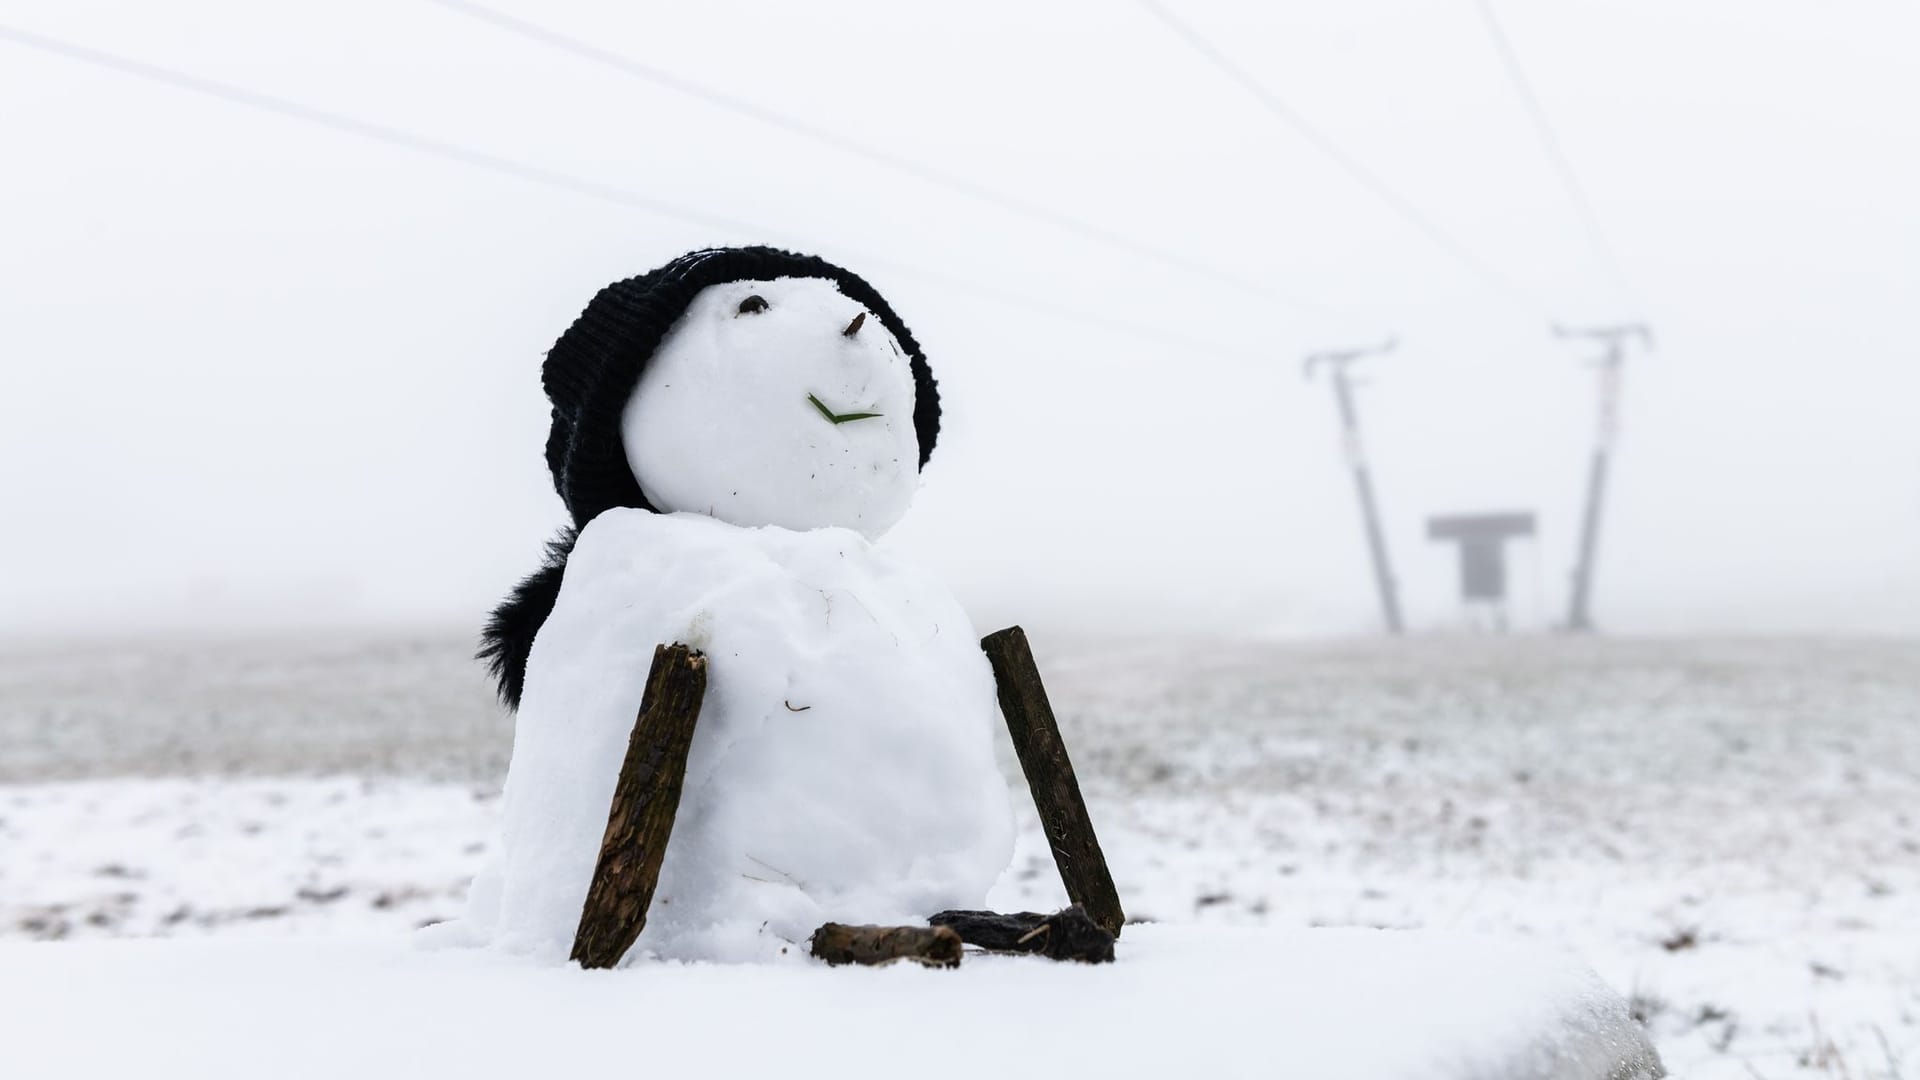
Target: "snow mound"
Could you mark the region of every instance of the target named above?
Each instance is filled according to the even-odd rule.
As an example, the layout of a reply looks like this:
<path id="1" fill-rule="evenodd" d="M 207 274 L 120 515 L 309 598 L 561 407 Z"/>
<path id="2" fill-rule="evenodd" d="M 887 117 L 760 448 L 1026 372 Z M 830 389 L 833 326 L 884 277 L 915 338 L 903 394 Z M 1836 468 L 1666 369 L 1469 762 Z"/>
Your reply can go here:
<path id="1" fill-rule="evenodd" d="M 947 907 L 978 907 L 1011 858 L 1013 825 L 1008 787 L 994 760 L 992 741 L 998 713 L 992 674 L 965 613 L 938 583 L 882 554 L 849 529 L 743 529 L 700 516 L 611 509 L 588 524 L 573 551 L 555 607 L 532 648 L 505 789 L 502 846 L 473 886 L 464 936 L 545 958 L 564 959 L 570 948 L 656 644 L 682 642 L 709 656 L 707 693 L 691 749 L 685 787 L 647 925 L 634 951 L 663 957 L 740 960 L 778 956 L 825 921 L 907 923 Z"/>
<path id="2" fill-rule="evenodd" d="M 1314 1080 L 1647 1080 L 1660 1075 L 1659 1058 L 1620 1000 L 1566 953 L 1506 939 L 1357 929 L 1284 932 L 1139 925 L 1128 927 L 1114 965 L 1057 964 L 1035 958 L 969 955 L 958 971 L 690 964 L 601 973 L 534 966 L 492 953 L 409 951 L 397 941 L 191 941 L 0 944 L 0 1010 L 9 1020 L 0 1060 L 8 1076 L 72 1078 L 299 1078 L 456 1076 L 471 1080 L 618 1075 L 974 1079 L 982 1077 L 1310 1077 Z"/>

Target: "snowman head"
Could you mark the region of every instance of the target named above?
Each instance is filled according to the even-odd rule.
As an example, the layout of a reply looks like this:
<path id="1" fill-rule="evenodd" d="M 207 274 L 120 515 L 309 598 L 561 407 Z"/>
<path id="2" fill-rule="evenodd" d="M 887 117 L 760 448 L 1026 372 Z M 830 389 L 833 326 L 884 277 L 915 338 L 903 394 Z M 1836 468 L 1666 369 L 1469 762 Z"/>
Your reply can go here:
<path id="1" fill-rule="evenodd" d="M 659 511 L 703 513 L 740 526 L 775 525 L 798 530 L 840 525 L 876 538 L 903 516 L 918 484 L 919 448 L 914 421 L 915 387 L 909 356 L 879 318 L 826 277 L 786 277 L 768 281 L 735 281 L 707 286 L 696 295 L 651 357 L 625 406 L 621 428 L 625 458 L 649 503 Z"/>
<path id="2" fill-rule="evenodd" d="M 880 295 L 857 275 L 814 257 L 754 246 L 700 251 L 602 290 L 549 353 L 542 375 L 554 411 L 546 455 L 558 490 L 579 527 L 612 506 L 705 514 L 742 526 L 776 525 L 798 530 L 841 525 L 875 538 L 904 515 L 937 436 L 940 411 L 936 386 L 916 341 Z"/>

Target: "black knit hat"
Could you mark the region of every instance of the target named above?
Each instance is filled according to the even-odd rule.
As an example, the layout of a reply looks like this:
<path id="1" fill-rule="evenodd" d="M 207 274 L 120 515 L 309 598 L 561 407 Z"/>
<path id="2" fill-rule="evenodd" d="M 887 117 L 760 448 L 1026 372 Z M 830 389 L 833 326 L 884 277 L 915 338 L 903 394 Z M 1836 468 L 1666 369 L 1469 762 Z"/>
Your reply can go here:
<path id="1" fill-rule="evenodd" d="M 935 382 L 918 343 L 886 302 L 861 278 L 821 259 L 761 246 L 694 251 L 652 272 L 606 286 L 551 349 L 543 368 L 543 383 L 553 409 L 546 454 L 556 487 L 574 522 L 549 544 L 541 567 L 521 581 L 493 613 L 482 633 L 480 652 L 496 679 L 502 700 L 517 709 L 533 641 L 557 600 L 564 571 L 579 530 L 603 511 L 617 506 L 656 511 L 641 491 L 624 452 L 621 423 L 625 407 L 647 362 L 698 293 L 710 285 L 739 281 L 769 281 L 786 277 L 824 278 L 836 282 L 841 292 L 878 317 L 909 357 L 915 392 L 914 422 L 922 468 L 930 457 L 938 432 L 940 409 Z"/>
<path id="2" fill-rule="evenodd" d="M 923 468 L 937 439 L 940 411 L 937 388 L 919 344 L 884 299 L 863 278 L 817 257 L 759 246 L 697 250 L 646 274 L 614 283 L 601 290 L 549 352 L 541 375 L 552 406 L 552 425 L 545 453 L 555 484 L 577 528 L 612 506 L 655 510 L 640 489 L 624 452 L 621 424 L 623 412 L 643 369 L 663 339 L 702 289 L 721 283 L 797 277 L 825 278 L 836 282 L 841 292 L 873 313 L 909 355 L 915 393 L 914 424 Z"/>

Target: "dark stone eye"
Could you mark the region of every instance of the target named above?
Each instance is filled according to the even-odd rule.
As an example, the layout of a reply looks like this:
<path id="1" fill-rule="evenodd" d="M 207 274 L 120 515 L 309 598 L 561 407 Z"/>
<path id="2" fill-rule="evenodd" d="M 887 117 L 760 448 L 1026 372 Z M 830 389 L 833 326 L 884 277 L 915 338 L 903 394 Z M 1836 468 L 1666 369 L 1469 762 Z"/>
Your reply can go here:
<path id="1" fill-rule="evenodd" d="M 749 295 L 738 306 L 737 315 L 758 313 L 766 310 L 769 306 L 768 302 L 758 295 Z"/>

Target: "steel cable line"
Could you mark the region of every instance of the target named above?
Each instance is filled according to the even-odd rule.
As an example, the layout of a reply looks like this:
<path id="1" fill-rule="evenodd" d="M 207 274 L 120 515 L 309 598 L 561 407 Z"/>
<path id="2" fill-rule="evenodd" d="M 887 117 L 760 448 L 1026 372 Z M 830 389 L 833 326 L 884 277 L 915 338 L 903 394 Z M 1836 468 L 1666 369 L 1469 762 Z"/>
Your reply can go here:
<path id="1" fill-rule="evenodd" d="M 779 236 L 784 232 L 641 194 L 630 190 L 290 100 L 0 24 L 0 39 L 26 48 L 312 125 L 488 172 L 651 213 L 664 218 L 751 236 Z M 892 259 L 861 254 L 865 262 L 1011 306 L 1125 335 L 1150 338 L 1218 355 L 1254 358 L 1254 351 L 1168 329 L 1034 299 L 1022 293 L 979 284 L 974 281 Z"/>
<path id="2" fill-rule="evenodd" d="M 1543 151 L 1580 219 L 1587 239 L 1597 260 L 1625 298 L 1636 307 L 1642 306 L 1607 238 L 1598 216 L 1561 145 L 1554 127 L 1532 87 L 1510 39 L 1506 34 L 1489 0 L 1475 0 L 1483 23 L 1513 87 L 1523 103 Z"/>
<path id="3" fill-rule="evenodd" d="M 1478 257 L 1391 186 L 1357 160 L 1330 137 L 1185 22 L 1155 0 L 1139 0 L 1143 7 L 1224 75 L 1254 96 L 1266 109 L 1371 194 L 1378 198 L 1486 285 L 1527 310 L 1530 316 L 1539 317 L 1546 309 L 1531 294 Z"/>
<path id="4" fill-rule="evenodd" d="M 957 174 L 867 144 L 833 129 L 704 85 L 518 17 L 468 0 L 425 0 L 433 4 L 542 45 L 643 80 L 889 168 L 1005 211 L 1152 261 L 1234 287 L 1255 296 L 1323 316 L 1358 321 L 1358 316 L 1327 305 L 1280 293 L 1250 279 L 1142 241 L 1106 227 L 980 183 Z"/>

